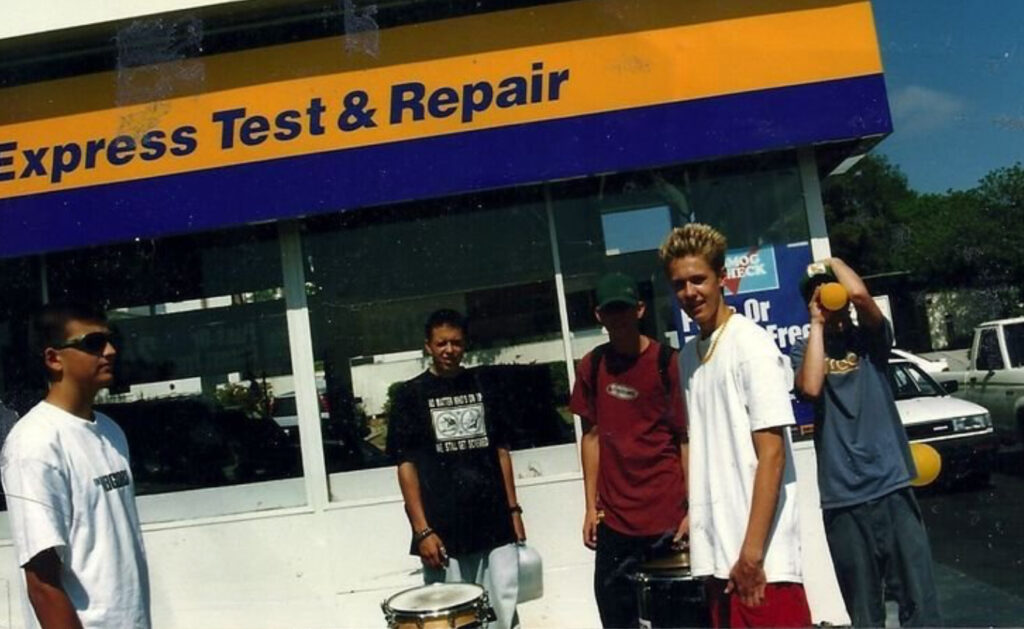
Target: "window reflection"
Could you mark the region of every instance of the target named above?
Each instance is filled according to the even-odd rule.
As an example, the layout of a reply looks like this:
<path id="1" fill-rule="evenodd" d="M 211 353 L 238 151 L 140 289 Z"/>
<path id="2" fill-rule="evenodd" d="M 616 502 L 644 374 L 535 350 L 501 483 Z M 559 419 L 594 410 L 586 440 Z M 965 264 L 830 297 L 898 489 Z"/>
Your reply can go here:
<path id="1" fill-rule="evenodd" d="M 308 222 L 304 239 L 317 371 L 323 376 L 326 405 L 324 448 L 329 473 L 392 464 L 384 453 L 388 412 L 396 386 L 428 368 L 424 352 L 424 321 L 429 313 L 444 306 L 465 313 L 469 320 L 469 346 L 464 366 L 480 368 L 480 377 L 490 380 L 513 426 L 513 450 L 573 441 L 572 416 L 567 412 L 568 379 L 562 346 L 546 212 L 540 190 L 525 189 L 511 195 L 472 195 L 436 203 L 422 203 L 374 210 L 372 217 L 356 212 Z"/>
<path id="2" fill-rule="evenodd" d="M 47 284 L 51 301 L 88 301 L 105 305 L 111 326 L 121 338 L 116 369 L 116 384 L 97 398 L 97 408 L 119 423 L 128 437 L 137 494 L 142 495 L 291 478 L 302 474 L 298 435 L 294 425 L 287 429 L 275 420 L 277 401 L 294 395 L 276 230 L 248 229 L 210 235 L 162 239 L 46 256 Z"/>

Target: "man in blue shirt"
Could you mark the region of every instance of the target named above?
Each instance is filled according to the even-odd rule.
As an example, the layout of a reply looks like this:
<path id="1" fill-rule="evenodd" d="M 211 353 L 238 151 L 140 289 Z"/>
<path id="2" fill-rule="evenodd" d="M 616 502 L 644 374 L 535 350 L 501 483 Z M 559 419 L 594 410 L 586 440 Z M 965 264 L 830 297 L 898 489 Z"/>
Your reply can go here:
<path id="1" fill-rule="evenodd" d="M 927 535 L 909 482 L 916 474 L 906 437 L 886 375 L 889 351 L 893 341 L 893 331 L 859 276 L 838 257 L 816 264 L 802 287 L 811 318 L 809 335 L 791 350 L 797 392 L 815 403 L 815 442 L 818 465 L 818 480 L 826 534 L 842 595 L 854 627 L 884 627 L 886 597 L 898 601 L 901 626 L 936 626 L 941 624 Z M 832 311 L 822 306 L 821 284 L 837 281 L 844 288 L 858 316 L 854 325 L 848 306 Z"/>

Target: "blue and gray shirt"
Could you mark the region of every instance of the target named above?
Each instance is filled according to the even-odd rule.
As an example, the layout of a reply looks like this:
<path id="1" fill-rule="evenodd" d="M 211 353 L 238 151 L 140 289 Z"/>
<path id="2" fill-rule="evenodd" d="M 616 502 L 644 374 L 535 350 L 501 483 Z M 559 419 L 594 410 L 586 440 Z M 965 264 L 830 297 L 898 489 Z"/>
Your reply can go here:
<path id="1" fill-rule="evenodd" d="M 818 465 L 818 482 L 822 509 L 847 507 L 875 499 L 907 486 L 916 473 L 905 431 L 896 408 L 892 391 L 886 375 L 889 350 L 894 336 L 888 322 L 877 334 L 854 325 L 840 335 L 825 335 L 826 379 L 822 394 L 815 403 L 815 429 L 814 436 Z M 806 341 L 801 339 L 792 349 L 791 356 L 794 370 L 799 371 L 804 358 Z"/>

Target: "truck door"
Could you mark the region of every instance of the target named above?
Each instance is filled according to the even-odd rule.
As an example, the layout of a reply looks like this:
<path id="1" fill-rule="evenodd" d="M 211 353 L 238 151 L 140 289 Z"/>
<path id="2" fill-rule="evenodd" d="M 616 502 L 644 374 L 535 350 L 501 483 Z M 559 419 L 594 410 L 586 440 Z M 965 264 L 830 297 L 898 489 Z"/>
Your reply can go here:
<path id="1" fill-rule="evenodd" d="M 1024 322 L 1003 324 L 999 330 L 1002 343 L 1002 354 L 1005 361 L 1005 369 L 996 372 L 992 380 L 992 391 L 999 394 L 1000 400 L 998 404 L 998 414 L 1007 418 L 1007 422 L 1020 429 L 1024 428 L 1018 424 L 1016 408 L 1017 402 L 1024 394 Z"/>
<path id="2" fill-rule="evenodd" d="M 998 431 L 1012 433 L 1015 429 L 1011 418 L 1005 416 L 1004 386 L 1000 386 L 1000 376 L 1005 370 L 1005 364 L 998 334 L 998 327 L 980 328 L 976 349 L 974 370 L 969 374 L 968 381 L 969 399 L 989 409 L 995 426 Z"/>

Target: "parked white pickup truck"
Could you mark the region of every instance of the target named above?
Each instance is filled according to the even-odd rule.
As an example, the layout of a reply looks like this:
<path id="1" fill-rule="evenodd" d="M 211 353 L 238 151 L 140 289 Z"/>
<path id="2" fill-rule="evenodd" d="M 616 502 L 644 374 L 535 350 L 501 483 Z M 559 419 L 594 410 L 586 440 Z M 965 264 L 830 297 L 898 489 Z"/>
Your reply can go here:
<path id="1" fill-rule="evenodd" d="M 981 405 L 989 411 L 995 431 L 1005 440 L 1024 440 L 1024 317 L 985 322 L 976 327 L 970 352 L 968 370 L 963 372 L 951 371 L 933 374 L 954 395 Z"/>

